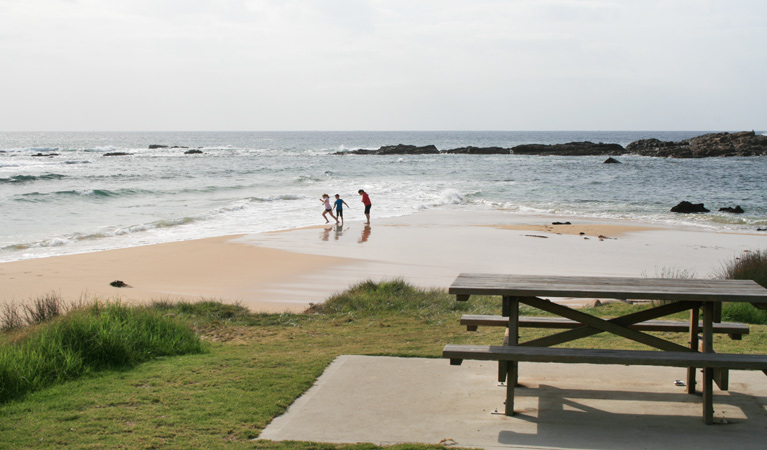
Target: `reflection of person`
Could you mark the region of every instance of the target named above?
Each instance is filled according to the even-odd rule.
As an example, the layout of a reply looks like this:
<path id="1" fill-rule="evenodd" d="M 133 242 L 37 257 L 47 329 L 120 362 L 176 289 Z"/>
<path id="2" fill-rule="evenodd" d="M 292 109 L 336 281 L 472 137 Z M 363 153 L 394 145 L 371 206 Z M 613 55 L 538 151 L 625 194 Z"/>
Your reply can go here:
<path id="1" fill-rule="evenodd" d="M 344 221 L 343 218 L 343 205 L 346 205 L 348 208 L 348 204 L 346 204 L 344 200 L 341 199 L 339 194 L 335 194 L 335 206 L 337 218 L 337 223 L 339 218 L 340 219 L 342 226 Z"/>
<path id="2" fill-rule="evenodd" d="M 359 189 L 358 193 L 362 196 L 362 202 L 365 207 L 365 211 L 364 212 L 367 219 L 367 220 L 366 224 L 370 224 L 370 213 L 371 203 L 370 199 L 368 195 L 363 189 Z"/>
<path id="3" fill-rule="evenodd" d="M 325 218 L 327 224 L 329 221 L 327 217 L 328 212 L 332 218 L 338 223 L 338 220 L 332 211 L 333 211 L 331 204 L 329 195 L 327 194 L 323 194 L 321 199 L 319 200 L 323 202 L 324 202 L 325 210 L 322 214 L 323 218 Z"/>
<path id="4" fill-rule="evenodd" d="M 371 231 L 371 227 L 367 224 L 363 229 L 360 239 L 357 243 L 363 243 L 367 241 L 370 235 Z"/>

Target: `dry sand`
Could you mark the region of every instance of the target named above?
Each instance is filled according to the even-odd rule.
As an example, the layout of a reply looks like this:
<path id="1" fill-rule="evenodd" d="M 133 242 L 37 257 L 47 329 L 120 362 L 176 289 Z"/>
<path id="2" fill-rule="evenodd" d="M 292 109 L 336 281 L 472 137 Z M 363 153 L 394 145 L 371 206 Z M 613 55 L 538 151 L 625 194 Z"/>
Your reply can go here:
<path id="1" fill-rule="evenodd" d="M 368 279 L 379 280 L 400 277 L 418 286 L 446 288 L 459 272 L 620 276 L 656 276 L 666 272 L 685 271 L 698 277 L 712 277 L 729 261 L 746 251 L 767 248 L 767 234 L 740 234 L 703 231 L 698 229 L 667 229 L 640 223 L 571 218 L 527 216 L 500 211 L 471 211 L 460 208 L 423 211 L 413 216 L 376 220 L 369 226 L 349 220 L 343 227 L 321 226 L 278 232 L 223 237 L 5 263 L 0 263 L 0 302 L 20 303 L 53 291 L 73 300 L 81 297 L 133 301 L 156 299 L 217 300 L 241 303 L 257 311 L 300 311 L 355 283 Z M 108 284 L 118 279 L 132 287 L 116 289 Z M 570 225 L 551 225 L 569 220 Z"/>

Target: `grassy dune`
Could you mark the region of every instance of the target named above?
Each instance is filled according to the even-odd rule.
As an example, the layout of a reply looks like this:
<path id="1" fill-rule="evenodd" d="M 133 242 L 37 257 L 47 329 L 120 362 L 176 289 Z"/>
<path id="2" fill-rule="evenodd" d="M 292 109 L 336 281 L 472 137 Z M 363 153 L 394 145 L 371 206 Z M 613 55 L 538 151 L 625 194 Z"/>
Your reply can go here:
<path id="1" fill-rule="evenodd" d="M 0 448 L 212 448 L 365 449 L 378 447 L 367 444 L 337 445 L 297 442 L 253 441 L 263 429 L 309 387 L 335 357 L 344 354 L 439 357 L 444 343 L 498 343 L 504 330 L 485 327 L 470 334 L 457 323 L 461 313 L 498 314 L 498 298 L 472 297 L 471 302 L 458 302 L 444 291 L 418 289 L 398 280 L 383 283 L 364 282 L 309 309 L 305 314 L 255 314 L 240 306 L 210 301 L 194 303 L 157 302 L 147 307 L 127 307 L 116 304 L 96 304 L 71 311 L 62 316 L 0 334 L 0 386 L 5 396 L 0 404 Z M 767 346 L 767 325 L 752 325 L 751 333 L 738 343 L 718 334 L 714 346 L 721 352 L 765 353 Z M 584 347 L 642 348 L 640 344 L 609 336 L 599 335 L 576 343 Z M 589 311 L 605 318 L 644 308 L 638 305 L 608 304 Z M 523 340 L 542 335 L 551 331 L 523 329 Z M 684 334 L 662 333 L 663 337 L 687 345 Z M 399 445 L 398 449 L 442 448 L 419 445 Z M 542 315 L 540 311 L 529 310 L 522 314 Z M 749 320 L 760 321 L 760 316 L 749 315 Z"/>

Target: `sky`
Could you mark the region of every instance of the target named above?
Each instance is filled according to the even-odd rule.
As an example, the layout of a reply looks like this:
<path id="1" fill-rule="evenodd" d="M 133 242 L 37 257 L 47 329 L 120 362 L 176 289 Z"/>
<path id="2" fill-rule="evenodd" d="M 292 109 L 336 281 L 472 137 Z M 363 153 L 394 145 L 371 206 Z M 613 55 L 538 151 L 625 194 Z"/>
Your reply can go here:
<path id="1" fill-rule="evenodd" d="M 730 131 L 767 129 L 767 2 L 763 0 L 179 0 L 0 0 L 0 131 L 179 131 L 408 130 L 685 130 Z"/>

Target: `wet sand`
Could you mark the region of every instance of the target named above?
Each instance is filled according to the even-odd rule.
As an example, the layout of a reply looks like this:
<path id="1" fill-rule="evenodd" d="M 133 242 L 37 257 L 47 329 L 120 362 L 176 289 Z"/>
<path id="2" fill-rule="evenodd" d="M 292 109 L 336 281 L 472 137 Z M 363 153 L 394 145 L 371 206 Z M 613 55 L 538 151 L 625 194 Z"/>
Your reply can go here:
<path id="1" fill-rule="evenodd" d="M 683 272 L 701 278 L 716 276 L 725 264 L 744 252 L 767 248 L 767 234 L 722 233 L 696 229 L 666 228 L 634 222 L 522 215 L 501 211 L 469 211 L 457 208 L 424 211 L 410 216 L 377 220 L 373 215 L 370 227 L 359 221 L 347 221 L 344 226 L 319 226 L 285 231 L 213 238 L 14 262 L 0 263 L 0 303 L 20 303 L 52 291 L 60 293 L 65 300 L 76 300 L 82 297 L 139 302 L 155 299 L 190 300 L 213 299 L 228 302 L 239 302 L 255 311 L 298 312 L 359 281 L 402 278 L 418 286 L 446 288 L 460 272 L 614 276 L 654 276 Z M 132 287 L 116 288 L 108 284 L 118 279 Z"/>

